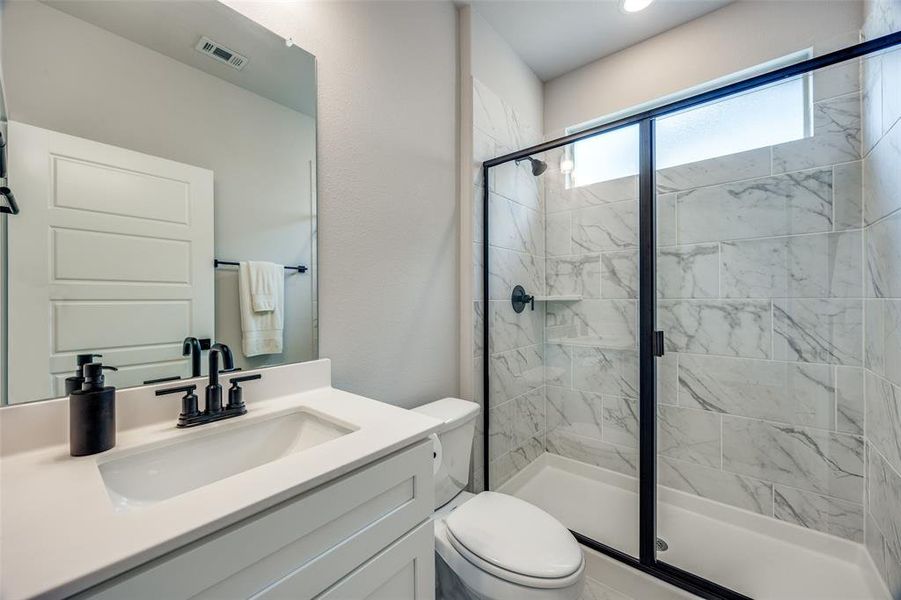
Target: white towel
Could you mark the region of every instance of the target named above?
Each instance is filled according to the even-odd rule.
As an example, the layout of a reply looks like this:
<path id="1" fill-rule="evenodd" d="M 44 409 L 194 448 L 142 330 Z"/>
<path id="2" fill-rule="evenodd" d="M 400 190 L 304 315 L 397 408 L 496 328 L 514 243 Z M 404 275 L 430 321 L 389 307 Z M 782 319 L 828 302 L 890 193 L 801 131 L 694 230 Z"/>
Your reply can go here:
<path id="1" fill-rule="evenodd" d="M 258 355 L 282 353 L 283 344 L 284 296 L 284 267 L 273 263 L 250 261 L 241 261 L 239 268 L 239 296 L 242 330 L 242 346 L 244 355 L 248 357 Z"/>

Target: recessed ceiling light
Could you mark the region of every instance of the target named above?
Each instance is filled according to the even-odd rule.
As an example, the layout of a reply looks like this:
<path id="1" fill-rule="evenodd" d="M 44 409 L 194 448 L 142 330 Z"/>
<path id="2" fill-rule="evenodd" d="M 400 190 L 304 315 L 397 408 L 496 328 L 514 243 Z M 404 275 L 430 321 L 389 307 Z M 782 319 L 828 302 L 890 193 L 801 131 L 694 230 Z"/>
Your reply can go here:
<path id="1" fill-rule="evenodd" d="M 646 8 L 654 2 L 654 0 L 622 0 L 620 6 L 622 11 L 628 13 L 633 13 L 638 12 Z"/>

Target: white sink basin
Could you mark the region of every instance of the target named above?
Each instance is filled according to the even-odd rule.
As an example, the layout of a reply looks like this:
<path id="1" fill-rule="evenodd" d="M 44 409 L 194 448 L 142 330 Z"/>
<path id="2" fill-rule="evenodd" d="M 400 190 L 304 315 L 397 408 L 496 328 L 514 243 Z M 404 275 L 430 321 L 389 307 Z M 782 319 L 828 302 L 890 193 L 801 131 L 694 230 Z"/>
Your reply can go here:
<path id="1" fill-rule="evenodd" d="M 104 483 L 115 507 L 121 510 L 157 503 L 340 437 L 354 431 L 351 427 L 339 424 L 308 412 L 299 411 L 268 419 L 204 432 L 203 426 L 175 443 L 139 452 L 104 462 L 98 465 Z"/>

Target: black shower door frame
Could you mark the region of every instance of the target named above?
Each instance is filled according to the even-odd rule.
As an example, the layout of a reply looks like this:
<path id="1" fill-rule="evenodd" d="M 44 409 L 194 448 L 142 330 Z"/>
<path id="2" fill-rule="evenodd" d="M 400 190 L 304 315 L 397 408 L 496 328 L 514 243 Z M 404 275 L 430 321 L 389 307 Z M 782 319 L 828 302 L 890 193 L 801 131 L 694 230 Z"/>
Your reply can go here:
<path id="1" fill-rule="evenodd" d="M 656 358 L 663 349 L 656 346 L 656 242 L 655 125 L 658 118 L 738 94 L 901 45 L 901 31 L 891 34 L 705 92 L 486 161 L 482 164 L 483 256 L 483 300 L 487 308 L 489 299 L 489 178 L 490 168 L 637 124 L 639 132 L 639 382 L 639 557 L 635 557 L 577 532 L 572 533 L 580 543 L 632 567 L 703 598 L 733 600 L 749 600 L 749 597 L 709 580 L 659 560 L 656 556 L 657 520 Z M 485 489 L 490 489 L 489 448 L 490 373 L 487 363 L 483 370 L 483 465 Z M 483 320 L 483 348 L 489 348 L 489 318 Z"/>

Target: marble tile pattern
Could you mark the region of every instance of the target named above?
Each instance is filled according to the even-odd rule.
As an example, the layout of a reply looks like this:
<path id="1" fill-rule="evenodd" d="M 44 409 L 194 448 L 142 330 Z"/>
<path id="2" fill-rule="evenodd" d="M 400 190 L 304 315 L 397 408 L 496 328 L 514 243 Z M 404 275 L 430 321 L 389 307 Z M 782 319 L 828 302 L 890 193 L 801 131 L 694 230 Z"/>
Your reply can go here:
<path id="1" fill-rule="evenodd" d="M 770 358 L 772 353 L 772 325 L 771 302 L 767 300 L 663 300 L 658 302 L 657 311 L 658 327 L 665 332 L 667 351 L 757 358 Z"/>
<path id="2" fill-rule="evenodd" d="M 573 211 L 572 234 L 573 249 L 581 253 L 619 250 L 637 247 L 638 241 L 637 202 L 632 199 L 614 203 Z"/>
<path id="3" fill-rule="evenodd" d="M 901 185 L 901 174 L 897 162 L 901 147 L 901 130 L 895 120 L 885 134 L 880 137 L 874 142 L 874 146 L 864 159 L 864 177 L 867 183 L 863 186 L 864 196 L 864 217 L 867 224 L 871 224 L 901 208 L 901 200 L 897 191 Z M 891 54 L 894 61 L 900 60 L 895 54 L 900 51 L 896 50 Z M 884 120 L 883 127 L 887 127 Z M 892 118 L 898 119 L 894 114 Z M 883 119 L 885 114 L 883 109 Z"/>
<path id="4" fill-rule="evenodd" d="M 682 244 L 823 232 L 831 231 L 833 227 L 833 169 L 829 167 L 809 170 L 695 189 L 679 193 L 676 202 L 678 242 Z"/>
<path id="5" fill-rule="evenodd" d="M 721 244 L 722 252 L 721 266 L 723 296 L 733 298 L 859 298 L 861 290 L 862 252 L 862 235 L 860 230 L 837 233 L 830 233 L 726 242 Z"/>
<path id="6" fill-rule="evenodd" d="M 859 160 L 861 156 L 861 110 L 860 93 L 855 93 L 816 102 L 813 107 L 813 136 L 774 146 L 772 150 L 773 160 L 773 172 L 780 173 Z"/>
<path id="7" fill-rule="evenodd" d="M 901 367 L 901 221 L 901 49 L 894 50 L 862 60 L 863 169 L 862 175 L 864 240 L 865 351 L 864 418 L 867 447 L 867 480 L 865 536 L 866 547 L 893 597 L 901 597 Z M 866 0 L 864 4 L 863 39 L 870 39 L 901 30 L 901 4 L 895 0 Z"/>
<path id="8" fill-rule="evenodd" d="M 544 305 L 536 304 L 536 310 L 526 310 L 518 314 L 512 310 L 509 302 L 501 301 L 489 301 L 489 348 L 492 355 L 521 348 L 542 345 L 544 333 Z M 482 331 L 477 331 L 477 336 L 480 340 Z"/>
<path id="9" fill-rule="evenodd" d="M 594 345 L 606 348 L 629 349 L 636 347 L 637 303 L 633 300 L 621 299 L 609 300 L 584 300 L 576 302 L 560 301 L 546 302 L 546 335 L 548 340 L 560 343 L 573 343 Z"/>
<path id="10" fill-rule="evenodd" d="M 678 387 L 679 405 L 708 411 L 790 424 L 814 427 L 828 430 L 833 428 L 837 393 L 834 370 L 831 365 L 754 360 L 685 354 L 679 356 Z"/>
<path id="11" fill-rule="evenodd" d="M 869 512 L 876 526 L 882 534 L 886 547 L 886 553 L 892 557 L 901 556 L 901 477 L 888 463 L 877 450 L 871 448 L 868 454 L 868 480 Z"/>
<path id="12" fill-rule="evenodd" d="M 489 357 L 489 368 L 490 382 L 489 389 L 492 405 L 496 405 L 526 393 L 542 385 L 544 376 L 543 357 L 543 346 L 534 345 L 494 354 Z"/>
<path id="13" fill-rule="evenodd" d="M 660 485 L 683 491 L 769 516 L 773 515 L 773 484 L 751 477 L 725 471 L 718 468 L 710 468 L 661 456 L 658 461 L 658 481 Z"/>
<path id="14" fill-rule="evenodd" d="M 865 385 L 867 434 L 868 442 L 878 450 L 892 468 L 901 474 L 901 387 L 894 385 L 885 379 L 873 373 L 867 371 Z"/>
<path id="15" fill-rule="evenodd" d="M 601 256 L 597 254 L 585 254 L 583 255 L 548 257 L 545 264 L 546 284 L 546 292 L 548 296 L 559 296 L 576 295 L 586 299 L 601 299 Z"/>
<path id="16" fill-rule="evenodd" d="M 602 348 L 594 346 L 571 346 L 572 362 L 572 385 L 573 389 L 628 398 L 639 398 L 639 367 L 637 350 L 621 350 Z"/>
<path id="17" fill-rule="evenodd" d="M 719 298 L 720 252 L 720 245 L 710 243 L 660 248 L 657 253 L 657 285 L 659 298 Z"/>
<path id="18" fill-rule="evenodd" d="M 709 411 L 699 410 L 677 406 L 659 406 L 658 411 L 658 453 L 663 456 L 684 461 L 717 468 L 721 466 L 722 447 L 721 432 L 722 424 L 720 415 Z"/>
<path id="19" fill-rule="evenodd" d="M 638 299 L 638 253 L 637 249 L 620 251 L 605 252 L 600 255 L 601 281 L 601 297 L 613 299 Z"/>
<path id="20" fill-rule="evenodd" d="M 866 248 L 866 292 L 868 298 L 901 298 L 901 243 L 901 208 L 887 217 L 867 227 L 865 231 Z M 899 149 L 899 157 L 901 157 L 901 149 Z"/>
<path id="21" fill-rule="evenodd" d="M 854 366 L 863 365 L 863 301 L 858 299 L 785 299 L 773 301 L 774 359 L 781 360 L 827 363 Z"/>
<path id="22" fill-rule="evenodd" d="M 495 193 L 489 193 L 489 220 L 490 226 L 489 243 L 496 247 L 539 256 L 544 256 L 544 243 L 545 239 L 543 213 L 518 203 Z"/>
<path id="23" fill-rule="evenodd" d="M 861 437 L 814 429 L 725 415 L 723 419 L 723 468 L 729 471 L 853 502 L 860 502 L 862 498 L 864 477 L 863 442 Z"/>
<path id="24" fill-rule="evenodd" d="M 658 325 L 667 335 L 667 354 L 658 364 L 659 483 L 850 540 L 865 541 L 886 581 L 901 581 L 901 538 L 896 517 L 901 496 L 901 416 L 901 337 L 901 125 L 901 99 L 886 95 L 901 89 L 901 63 L 881 57 L 876 70 L 855 62 L 815 75 L 812 137 L 664 170 L 657 173 L 658 281 Z M 487 181 L 493 199 L 489 287 L 499 313 L 486 312 L 499 326 L 487 356 L 492 382 L 491 477 L 497 486 L 546 450 L 632 476 L 637 474 L 639 369 L 636 348 L 638 281 L 637 256 L 637 178 L 632 177 L 575 188 L 567 187 L 557 151 L 547 153 L 549 171 L 536 181 L 525 169 L 507 165 Z M 510 151 L 533 133 L 521 127 L 515 111 L 477 82 L 475 128 L 488 134 L 480 153 Z M 501 311 L 515 282 L 544 295 L 582 295 L 580 302 L 548 302 L 542 315 L 515 319 Z M 867 21 L 871 36 L 897 14 L 868 0 Z"/>
<path id="25" fill-rule="evenodd" d="M 776 484 L 774 494 L 774 516 L 778 519 L 848 539 L 857 542 L 863 542 L 863 508 L 862 504 L 821 495 Z"/>
<path id="26" fill-rule="evenodd" d="M 893 280 L 894 246 L 884 250 L 889 234 L 864 235 L 867 159 L 861 153 L 861 123 L 858 64 L 818 74 L 812 138 L 657 171 L 658 281 L 657 324 L 667 337 L 667 354 L 658 363 L 659 483 L 858 542 L 864 537 L 864 422 L 870 418 L 864 392 L 864 270 L 869 267 Z M 604 304 L 606 300 L 638 300 L 637 205 L 633 180 L 627 179 L 567 189 L 562 178 L 545 180 L 547 234 L 546 285 L 550 293 L 577 293 L 588 280 L 595 291 L 595 266 L 599 264 L 599 300 L 584 294 L 582 303 L 548 303 L 545 326 L 545 378 L 547 393 L 547 450 L 623 473 L 635 473 L 638 429 L 638 366 L 633 323 L 629 324 L 623 304 Z"/>
<path id="27" fill-rule="evenodd" d="M 545 309 L 543 304 L 516 314 L 509 301 L 511 291 L 516 284 L 523 285 L 529 294 L 544 296 L 546 292 L 546 244 L 550 241 L 551 253 L 569 254 L 569 250 L 548 239 L 546 232 L 565 225 L 566 245 L 572 240 L 568 225 L 559 219 L 546 224 L 543 182 L 531 174 L 528 164 L 507 163 L 491 170 L 487 182 L 482 182 L 481 161 L 540 142 L 539 125 L 533 128 L 526 124 L 516 109 L 481 82 L 474 79 L 472 87 L 473 115 L 473 170 L 474 290 L 473 316 L 474 330 L 473 397 L 481 397 L 481 370 L 485 364 L 489 371 L 489 474 L 493 485 L 499 485 L 544 452 L 546 423 L 545 360 Z M 489 301 L 487 308 L 483 305 L 481 276 L 484 235 L 482 209 L 482 189 L 488 185 Z M 474 490 L 481 488 L 484 477 L 477 465 L 481 465 L 482 449 L 479 438 L 474 444 L 473 479 Z M 489 344 L 487 350 L 482 347 L 482 323 L 486 317 L 489 325 Z M 595 267 L 593 276 L 599 289 L 599 271 Z M 590 266 L 585 265 L 585 278 L 592 278 Z M 572 267 L 580 272 L 582 263 L 578 260 Z M 553 169 L 549 169 L 548 177 L 554 177 Z"/>
<path id="28" fill-rule="evenodd" d="M 864 381 L 865 372 L 863 368 L 851 367 L 836 367 L 835 371 L 836 409 L 836 420 L 835 427 L 836 431 L 861 435 L 864 433 L 865 414 Z"/>
<path id="29" fill-rule="evenodd" d="M 769 148 L 766 147 L 658 170 L 656 174 L 657 194 L 664 194 L 741 180 L 763 177 L 771 174 L 771 157 Z"/>
<path id="30" fill-rule="evenodd" d="M 548 433 L 546 443 L 548 452 L 571 458 L 575 460 L 614 471 L 625 475 L 636 476 L 638 471 L 638 452 L 637 448 L 614 444 L 593 438 L 585 437 L 572 433 L 564 428 L 558 428 Z"/>
<path id="31" fill-rule="evenodd" d="M 834 219 L 834 231 L 861 229 L 863 222 L 863 161 L 857 161 L 833 166 Z"/>

